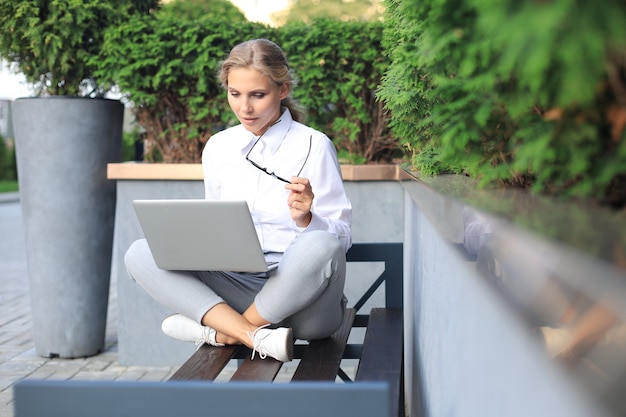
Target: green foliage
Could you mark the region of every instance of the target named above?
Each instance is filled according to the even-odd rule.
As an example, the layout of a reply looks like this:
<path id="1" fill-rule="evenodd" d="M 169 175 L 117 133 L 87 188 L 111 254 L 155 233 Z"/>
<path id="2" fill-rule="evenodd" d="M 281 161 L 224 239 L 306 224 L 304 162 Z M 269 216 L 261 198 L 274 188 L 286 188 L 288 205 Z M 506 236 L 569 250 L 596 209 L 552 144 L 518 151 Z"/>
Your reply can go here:
<path id="1" fill-rule="evenodd" d="M 14 143 L 12 139 L 7 139 L 0 135 L 0 192 L 17 191 L 16 178 L 17 180 L 17 172 L 15 148 Z"/>
<path id="2" fill-rule="evenodd" d="M 17 170 L 16 161 L 15 148 L 12 142 L 7 142 L 7 140 L 0 135 L 0 181 L 12 181 L 17 179 Z"/>
<path id="3" fill-rule="evenodd" d="M 17 166 L 16 151 L 14 143 L 11 143 L 11 146 L 9 152 L 8 175 L 5 177 L 9 180 L 17 180 Z"/>
<path id="4" fill-rule="evenodd" d="M 146 16 L 133 16 L 124 26 L 112 27 L 106 32 L 97 75 L 105 79 L 115 80 L 120 89 L 134 105 L 136 118 L 145 131 L 145 156 L 147 160 L 172 163 L 183 162 L 199 162 L 202 148 L 212 134 L 232 121 L 233 117 L 216 75 L 219 64 L 234 45 L 253 36 L 271 37 L 272 29 L 242 20 L 238 22 L 232 20 L 232 16 L 211 13 L 194 16 L 188 13 L 181 13 L 178 7 L 164 7 L 153 14 Z"/>
<path id="5" fill-rule="evenodd" d="M 375 92 L 388 63 L 383 54 L 381 45 L 383 25 L 377 22 L 342 22 L 326 19 L 320 19 L 311 24 L 295 23 L 280 28 L 281 44 L 299 81 L 293 95 L 307 110 L 307 122 L 312 126 L 326 133 L 334 142 L 338 148 L 344 150 L 349 154 L 359 155 L 367 161 L 389 161 L 400 155 L 397 141 L 393 138 L 387 124 L 390 117 L 376 97 Z"/>
<path id="6" fill-rule="evenodd" d="M 360 165 L 365 164 L 368 162 L 366 158 L 358 154 L 355 154 L 344 149 L 338 149 L 338 158 L 339 162 L 343 164 L 347 164 Z"/>
<path id="7" fill-rule="evenodd" d="M 392 129 L 411 154 L 415 168 L 429 175 L 451 170 L 465 173 L 480 180 L 483 185 L 496 183 L 529 187 L 537 191 L 569 196 L 595 197 L 608 203 L 615 203 L 614 198 L 626 200 L 626 191 L 616 189 L 626 175 L 626 28 L 626 2 L 610 0 L 599 6 L 591 1 L 555 0 L 548 2 L 505 0 L 387 0 L 388 17 L 384 43 L 392 63 L 379 90 L 380 96 L 393 115 Z"/>
<path id="8" fill-rule="evenodd" d="M 109 1 L 95 0 L 0 0 L 0 56 L 15 65 L 25 76 L 28 82 L 36 84 L 38 94 L 100 96 L 104 94 L 100 81 L 94 79 L 93 74 L 97 60 L 91 59 L 99 54 L 103 38 L 103 32 L 107 27 L 123 25 L 126 18 L 135 14 L 145 14 L 157 5 L 158 0 L 113 0 Z"/>
<path id="9" fill-rule="evenodd" d="M 217 76 L 220 64 L 232 47 L 245 40 L 256 38 L 269 38 L 280 44 L 288 57 L 299 83 L 293 94 L 307 110 L 309 123 L 329 135 L 340 150 L 344 150 L 352 161 L 386 161 L 401 154 L 387 127 L 389 116 L 375 96 L 377 85 L 388 64 L 381 50 L 382 23 L 319 21 L 310 25 L 299 23 L 276 29 L 263 25 L 212 13 L 194 15 L 180 12 L 179 7 L 164 7 L 149 16 L 134 16 L 124 25 L 107 29 L 96 75 L 100 78 L 114 80 L 128 100 L 133 103 L 138 123 L 145 129 L 145 160 L 169 162 L 200 162 L 202 148 L 211 135 L 236 121 Z"/>
<path id="10" fill-rule="evenodd" d="M 358 20 L 365 21 L 370 21 L 381 20 L 383 16 L 382 0 L 292 0 L 289 7 L 285 10 L 273 14 L 272 18 L 275 23 L 280 26 L 288 23 L 298 22 L 311 23 L 316 20 L 322 18 L 328 18 L 340 21 Z"/>
<path id="11" fill-rule="evenodd" d="M 9 154 L 7 144 L 5 139 L 0 134 L 0 180 L 7 179 L 9 174 Z"/>
<path id="12" fill-rule="evenodd" d="M 178 15 L 185 19 L 196 18 L 205 15 L 221 16 L 232 21 L 233 23 L 245 21 L 245 17 L 237 7 L 227 0 L 176 0 L 162 5 L 162 8 L 169 8 L 168 13 Z"/>
<path id="13" fill-rule="evenodd" d="M 128 132 L 124 132 L 123 135 L 121 155 L 121 161 L 133 161 L 137 159 L 136 151 L 137 143 L 141 143 L 142 137 L 140 133 L 136 130 Z"/>

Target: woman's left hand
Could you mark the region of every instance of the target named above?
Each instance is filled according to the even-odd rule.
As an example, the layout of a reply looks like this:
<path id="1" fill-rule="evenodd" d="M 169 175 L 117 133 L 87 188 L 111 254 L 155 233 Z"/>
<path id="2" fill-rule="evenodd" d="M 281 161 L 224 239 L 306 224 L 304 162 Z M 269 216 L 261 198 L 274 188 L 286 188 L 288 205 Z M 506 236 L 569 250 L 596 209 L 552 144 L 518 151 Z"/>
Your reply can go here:
<path id="1" fill-rule="evenodd" d="M 291 178 L 291 184 L 287 184 L 284 188 L 290 191 L 288 198 L 288 204 L 291 216 L 298 227 L 306 227 L 310 224 L 312 216 L 311 211 L 312 203 L 314 198 L 314 194 L 308 178 L 294 177 Z"/>

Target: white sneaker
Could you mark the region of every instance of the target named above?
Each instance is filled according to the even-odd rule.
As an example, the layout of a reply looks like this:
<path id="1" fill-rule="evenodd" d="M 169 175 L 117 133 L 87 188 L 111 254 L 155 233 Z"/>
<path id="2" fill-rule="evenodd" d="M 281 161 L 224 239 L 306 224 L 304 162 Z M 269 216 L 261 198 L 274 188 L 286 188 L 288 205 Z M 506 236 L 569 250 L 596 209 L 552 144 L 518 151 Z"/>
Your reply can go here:
<path id="1" fill-rule="evenodd" d="M 252 359 L 254 359 L 255 353 L 258 352 L 260 358 L 264 359 L 268 356 L 272 357 L 282 362 L 290 362 L 293 358 L 293 349 L 292 328 L 265 329 L 269 324 L 258 328 L 253 332 L 247 332 L 252 340 L 254 348 L 252 354 Z"/>
<path id="2" fill-rule="evenodd" d="M 220 347 L 224 346 L 224 344 L 216 342 L 216 330 L 206 326 L 204 326 L 187 317 L 180 314 L 175 314 L 163 320 L 161 327 L 164 334 L 173 338 L 183 341 L 194 342 L 199 347 L 205 343 L 213 346 Z"/>

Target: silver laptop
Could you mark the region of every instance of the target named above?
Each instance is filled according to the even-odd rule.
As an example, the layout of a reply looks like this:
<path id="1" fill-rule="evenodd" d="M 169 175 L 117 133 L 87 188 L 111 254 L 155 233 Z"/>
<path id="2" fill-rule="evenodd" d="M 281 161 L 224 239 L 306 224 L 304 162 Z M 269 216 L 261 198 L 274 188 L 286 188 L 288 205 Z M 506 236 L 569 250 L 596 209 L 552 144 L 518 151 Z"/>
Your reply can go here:
<path id="1" fill-rule="evenodd" d="M 159 268 L 169 270 L 212 270 L 242 272 L 264 272 L 276 265 L 266 263 L 246 201 L 196 200 L 191 199 L 181 200 L 171 199 L 169 200 L 134 200 L 133 205 L 155 261 Z"/>

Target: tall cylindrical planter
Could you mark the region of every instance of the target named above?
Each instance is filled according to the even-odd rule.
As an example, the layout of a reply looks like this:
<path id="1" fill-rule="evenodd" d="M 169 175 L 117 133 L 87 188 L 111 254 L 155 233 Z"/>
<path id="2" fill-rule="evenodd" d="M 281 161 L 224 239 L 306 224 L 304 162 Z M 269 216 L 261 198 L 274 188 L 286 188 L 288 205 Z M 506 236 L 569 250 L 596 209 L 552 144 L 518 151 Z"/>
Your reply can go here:
<path id="1" fill-rule="evenodd" d="M 23 216 L 35 346 L 38 354 L 45 357 L 73 358 L 90 356 L 100 352 L 104 349 L 109 289 L 116 194 L 115 182 L 107 180 L 107 163 L 120 161 L 124 105 L 117 100 L 71 97 L 19 98 L 12 105 L 19 187 Z"/>

